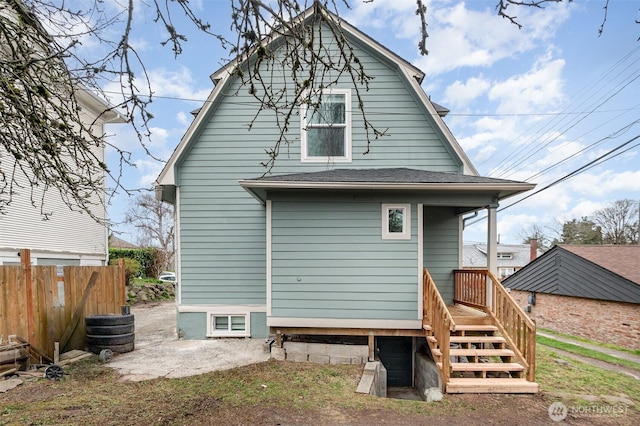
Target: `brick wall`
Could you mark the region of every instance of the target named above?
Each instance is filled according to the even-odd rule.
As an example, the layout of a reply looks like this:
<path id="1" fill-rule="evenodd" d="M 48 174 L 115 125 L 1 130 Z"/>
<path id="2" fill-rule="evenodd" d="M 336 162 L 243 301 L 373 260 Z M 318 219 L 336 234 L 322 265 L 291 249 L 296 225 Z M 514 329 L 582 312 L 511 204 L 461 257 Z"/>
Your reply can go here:
<path id="1" fill-rule="evenodd" d="M 532 307 L 530 317 L 536 321 L 537 327 L 550 329 L 558 332 L 616 345 L 632 349 L 640 349 L 640 305 L 636 304 L 606 301 L 548 294 L 536 293 L 536 305 Z M 522 308 L 526 307 L 530 291 L 511 290 L 510 294 Z"/>

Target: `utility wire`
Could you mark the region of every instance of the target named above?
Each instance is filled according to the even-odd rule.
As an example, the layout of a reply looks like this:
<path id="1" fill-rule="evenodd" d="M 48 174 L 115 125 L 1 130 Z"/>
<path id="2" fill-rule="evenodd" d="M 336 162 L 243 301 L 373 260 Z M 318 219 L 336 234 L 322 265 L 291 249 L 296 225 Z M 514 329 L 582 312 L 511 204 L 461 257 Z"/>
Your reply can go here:
<path id="1" fill-rule="evenodd" d="M 584 165 L 562 177 L 540 189 L 504 207 L 497 209 L 497 213 L 503 211 L 554 186 L 596 166 L 612 159 L 636 147 L 640 146 L 640 143 L 637 144 L 609 158 L 605 158 L 636 140 L 640 139 L 640 134 L 639 134 L 597 158 Z M 466 224 L 468 226 L 484 220 L 488 217 L 484 216 Z"/>
<path id="2" fill-rule="evenodd" d="M 639 59 L 634 60 L 632 64 L 628 65 L 622 70 L 613 75 L 614 71 L 619 68 L 639 51 L 640 47 L 636 47 L 621 58 L 593 81 L 585 86 L 574 96 L 575 100 L 562 112 L 555 115 L 553 120 L 537 123 L 522 131 L 521 135 L 530 135 L 511 151 L 504 151 L 504 158 L 494 166 L 494 170 L 504 169 L 493 176 L 500 177 L 515 169 L 541 148 L 538 144 L 534 145 L 533 142 L 540 142 L 537 136 L 560 127 L 564 117 L 579 115 L 576 110 L 593 98 L 608 84 L 614 81 L 629 69 L 638 70 L 634 65 Z M 559 130 L 555 137 L 549 135 L 550 139 L 543 147 L 548 145 L 564 134 L 577 124 L 572 121 Z M 584 112 L 585 116 L 576 118 L 579 122 L 596 112 L 600 106 L 611 98 L 610 95 L 605 101 L 596 106 L 592 102 L 590 107 Z M 531 132 L 536 126 L 540 127 L 535 132 Z M 479 164 L 481 165 L 485 163 L 488 159 Z M 587 95 L 586 99 L 579 100 Z M 631 83 L 627 82 L 624 87 Z"/>

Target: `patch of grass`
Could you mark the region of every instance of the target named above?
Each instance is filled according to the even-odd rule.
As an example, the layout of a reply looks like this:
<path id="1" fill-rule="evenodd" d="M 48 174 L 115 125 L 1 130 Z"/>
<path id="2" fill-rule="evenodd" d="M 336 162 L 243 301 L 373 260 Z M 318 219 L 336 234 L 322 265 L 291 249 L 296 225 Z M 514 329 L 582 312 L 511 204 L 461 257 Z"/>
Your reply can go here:
<path id="1" fill-rule="evenodd" d="M 609 355 L 601 352 L 595 351 L 585 347 L 564 342 L 543 336 L 538 335 L 536 338 L 537 343 L 550 347 L 563 350 L 580 355 L 617 365 L 621 365 L 635 369 L 640 370 L 640 364 Z"/>
<path id="2" fill-rule="evenodd" d="M 640 381 L 621 373 L 602 369 L 558 354 L 543 346 L 537 344 L 536 361 L 536 380 L 540 385 L 543 392 L 552 393 L 564 393 L 580 395 L 606 395 L 629 398 L 635 402 L 634 409 L 640 412 Z M 562 362 L 555 361 L 560 359 Z"/>
<path id="3" fill-rule="evenodd" d="M 185 424 L 201 425 L 216 424 L 382 424 L 429 424 L 432 418 L 435 423 L 472 424 L 478 417 L 487 419 L 490 424 L 517 423 L 519 416 L 546 418 L 551 399 L 544 394 L 550 392 L 558 393 L 623 396 L 634 401 L 635 405 L 624 414 L 627 424 L 636 424 L 640 416 L 640 382 L 623 375 L 606 371 L 572 360 L 559 364 L 552 358 L 561 358 L 545 347 L 538 346 L 537 377 L 543 393 L 539 395 L 447 395 L 441 402 L 429 404 L 423 402 L 377 398 L 354 392 L 364 370 L 362 365 L 325 365 L 272 361 L 182 378 L 168 379 L 161 378 L 139 382 L 121 382 L 119 374 L 93 357 L 66 366 L 64 379 L 58 383 L 42 379 L 24 384 L 2 395 L 0 413 L 0 424 L 58 424 L 81 425 L 160 424 L 164 425 Z M 504 415 L 517 416 L 505 420 Z"/>
<path id="4" fill-rule="evenodd" d="M 611 349 L 618 351 L 640 356 L 640 349 L 635 350 L 607 343 L 595 341 L 577 336 L 570 335 L 543 328 L 538 328 L 538 331 L 548 334 L 566 338 L 596 346 Z"/>

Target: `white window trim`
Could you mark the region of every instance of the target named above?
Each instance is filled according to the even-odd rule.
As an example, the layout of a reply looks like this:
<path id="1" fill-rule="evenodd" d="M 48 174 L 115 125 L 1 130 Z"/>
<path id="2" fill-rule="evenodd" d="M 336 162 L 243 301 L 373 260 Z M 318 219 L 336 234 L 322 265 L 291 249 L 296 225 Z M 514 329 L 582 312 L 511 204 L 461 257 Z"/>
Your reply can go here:
<path id="1" fill-rule="evenodd" d="M 301 162 L 305 163 L 325 163 L 329 162 L 336 163 L 352 163 L 352 133 L 351 110 L 351 89 L 334 89 L 325 89 L 320 92 L 323 94 L 345 94 L 345 156 L 337 157 L 313 157 L 307 156 L 307 137 L 306 124 L 308 106 L 303 104 L 300 111 L 301 121 Z"/>
<path id="2" fill-rule="evenodd" d="M 251 316 L 249 311 L 239 312 L 213 312 L 209 311 L 207 314 L 207 337 L 251 337 L 250 329 L 251 330 L 250 318 Z M 214 318 L 217 317 L 226 317 L 245 317 L 245 329 L 237 331 L 225 330 L 227 331 L 216 330 L 214 326 Z M 229 326 L 231 323 L 230 318 L 229 319 Z"/>
<path id="3" fill-rule="evenodd" d="M 381 212 L 382 218 L 382 239 L 399 240 L 411 240 L 411 204 L 382 204 L 382 208 Z M 403 230 L 401 233 L 393 232 L 395 233 L 389 232 L 389 210 L 399 209 L 403 210 Z"/>

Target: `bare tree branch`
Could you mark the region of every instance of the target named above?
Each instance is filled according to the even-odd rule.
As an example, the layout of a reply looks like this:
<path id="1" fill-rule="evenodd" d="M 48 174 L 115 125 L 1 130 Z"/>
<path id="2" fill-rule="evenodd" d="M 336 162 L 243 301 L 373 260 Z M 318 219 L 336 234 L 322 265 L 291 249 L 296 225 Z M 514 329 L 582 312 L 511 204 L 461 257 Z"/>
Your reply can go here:
<path id="1" fill-rule="evenodd" d="M 0 0 L 0 169 L 0 213 L 6 210 L 17 193 L 29 193 L 31 202 L 46 219 L 54 212 L 48 210 L 47 199 L 54 193 L 71 209 L 85 212 L 100 221 L 106 220 L 100 213 L 110 198 L 105 192 L 105 174 L 115 183 L 113 190 L 132 194 L 134 189 L 123 186 L 123 170 L 134 165 L 131 152 L 115 146 L 96 129 L 96 123 L 115 111 L 125 116 L 137 136 L 139 146 L 153 159 L 149 143 L 153 90 L 142 53 L 135 48 L 135 8 L 147 8 L 167 35 L 161 44 L 168 46 L 176 57 L 182 53 L 188 25 L 211 37 L 229 51 L 230 59 L 239 65 L 233 70 L 257 101 L 259 108 L 249 126 L 263 113 L 273 114 L 280 135 L 271 146 L 266 146 L 265 174 L 270 172 L 282 150 L 298 140 L 288 132 L 301 109 L 316 110 L 323 104 L 322 90 L 336 87 L 339 81 L 350 81 L 355 89 L 355 99 L 367 140 L 365 154 L 369 152 L 371 142 L 385 135 L 388 129 L 378 128 L 367 114 L 363 94 L 368 90 L 371 79 L 335 17 L 356 0 L 231 0 L 231 17 L 214 17 L 215 28 L 225 28 L 229 22 L 234 37 L 226 38 L 207 21 L 201 18 L 187 0 L 139 2 L 132 0 L 117 2 L 94 0 L 78 3 L 61 0 Z M 119 86 L 119 99 L 89 124 L 78 100 L 82 93 L 96 94 L 108 99 L 103 89 L 107 84 Z M 540 8 L 563 0 L 497 0 L 497 14 L 521 27 L 508 7 L 524 6 Z M 420 54 L 427 55 L 427 9 L 424 0 L 416 0 L 416 13 L 420 21 L 421 34 L 418 46 Z M 313 8 L 319 29 L 297 18 L 308 6 Z M 104 147 L 114 151 L 119 159 L 112 169 L 108 169 L 102 154 Z M 290 81 L 280 86 L 273 84 L 276 76 L 286 73 Z M 605 0 L 605 13 L 600 33 L 606 24 L 609 2 Z M 100 48 L 86 49 L 82 44 L 88 40 Z M 178 24 L 176 12 L 187 19 L 187 24 Z M 338 49 L 326 46 L 329 37 Z"/>

